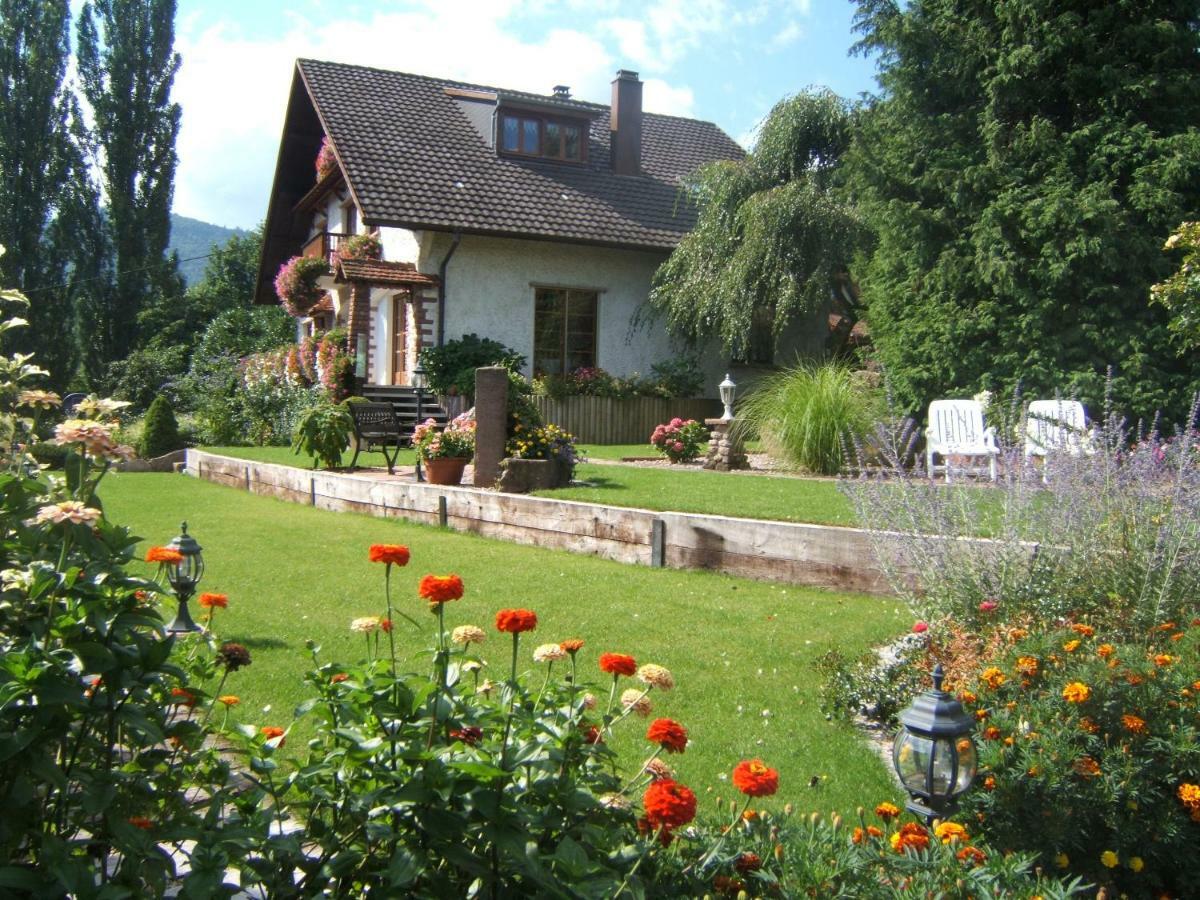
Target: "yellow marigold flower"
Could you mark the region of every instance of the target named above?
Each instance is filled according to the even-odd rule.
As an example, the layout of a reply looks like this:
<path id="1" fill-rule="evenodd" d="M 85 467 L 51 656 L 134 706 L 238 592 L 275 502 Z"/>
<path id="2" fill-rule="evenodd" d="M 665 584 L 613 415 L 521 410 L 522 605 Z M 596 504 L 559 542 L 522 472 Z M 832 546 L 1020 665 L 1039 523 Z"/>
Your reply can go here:
<path id="1" fill-rule="evenodd" d="M 1062 692 L 1062 696 L 1067 702 L 1074 703 L 1080 703 L 1085 702 L 1090 698 L 1091 694 L 1089 686 L 1081 682 L 1072 682 L 1065 686 Z"/>
<path id="2" fill-rule="evenodd" d="M 1136 873 L 1140 872 L 1144 867 L 1144 860 L 1138 856 L 1134 856 L 1129 859 L 1128 865 L 1131 870 Z"/>
<path id="3" fill-rule="evenodd" d="M 1177 795 L 1184 806 L 1193 811 L 1200 810 L 1200 786 L 1189 783 L 1182 783 L 1177 790 Z"/>
<path id="4" fill-rule="evenodd" d="M 961 824 L 948 821 L 938 823 L 934 830 L 937 837 L 941 840 L 943 844 L 950 844 L 960 840 L 965 841 L 969 839 L 967 831 Z"/>
<path id="5" fill-rule="evenodd" d="M 1067 854 L 1060 852 L 1054 858 L 1056 864 L 1059 868 L 1066 869 L 1069 865 L 1069 858 Z"/>
<path id="6" fill-rule="evenodd" d="M 1115 867 L 1119 861 L 1118 855 L 1113 850 L 1106 850 L 1100 855 L 1100 860 L 1103 865 L 1109 868 Z"/>
<path id="7" fill-rule="evenodd" d="M 1102 659 L 1106 659 L 1112 655 L 1115 651 L 1114 645 L 1105 643 L 1096 648 L 1096 652 Z"/>
<path id="8" fill-rule="evenodd" d="M 1080 645 L 1081 641 L 1078 639 L 1074 639 L 1063 643 L 1063 650 L 1069 653 L 1074 652 Z"/>
<path id="9" fill-rule="evenodd" d="M 640 667 L 637 671 L 637 678 L 646 684 L 658 688 L 663 691 L 669 691 L 676 685 L 672 673 L 664 667 L 656 664 L 647 664 Z"/>
<path id="10" fill-rule="evenodd" d="M 1131 733 L 1141 735 L 1147 733 L 1147 728 L 1144 719 L 1132 714 L 1124 714 L 1121 718 L 1122 724 L 1125 729 Z"/>
<path id="11" fill-rule="evenodd" d="M 1038 672 L 1039 661 L 1037 657 L 1029 656 L 1023 656 L 1018 658 L 1016 665 L 1016 670 L 1021 674 L 1029 676 L 1035 676 Z"/>
<path id="12" fill-rule="evenodd" d="M 883 802 L 878 804 L 875 810 L 876 815 L 885 820 L 889 820 L 897 818 L 900 814 L 900 808 L 889 802 Z"/>
<path id="13" fill-rule="evenodd" d="M 994 690 L 998 688 L 1006 682 L 1007 678 L 999 668 L 993 666 L 985 669 L 980 675 L 980 680 L 990 688 Z"/>

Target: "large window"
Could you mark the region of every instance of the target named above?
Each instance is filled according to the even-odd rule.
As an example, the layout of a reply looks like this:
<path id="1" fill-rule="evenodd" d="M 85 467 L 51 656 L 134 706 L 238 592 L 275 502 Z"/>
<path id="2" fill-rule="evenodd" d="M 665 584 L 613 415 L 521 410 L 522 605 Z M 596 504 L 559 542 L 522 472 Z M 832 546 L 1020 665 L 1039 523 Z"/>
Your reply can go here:
<path id="1" fill-rule="evenodd" d="M 582 367 L 596 366 L 597 305 L 597 293 L 592 291 L 551 288 L 538 288 L 535 293 L 534 349 L 533 367 L 534 374 L 565 374 Z"/>
<path id="2" fill-rule="evenodd" d="M 500 148 L 502 152 L 578 162 L 584 159 L 586 140 L 586 124 L 578 121 L 566 121 L 548 118 L 526 113 L 503 113 L 500 118 L 499 137 Z"/>

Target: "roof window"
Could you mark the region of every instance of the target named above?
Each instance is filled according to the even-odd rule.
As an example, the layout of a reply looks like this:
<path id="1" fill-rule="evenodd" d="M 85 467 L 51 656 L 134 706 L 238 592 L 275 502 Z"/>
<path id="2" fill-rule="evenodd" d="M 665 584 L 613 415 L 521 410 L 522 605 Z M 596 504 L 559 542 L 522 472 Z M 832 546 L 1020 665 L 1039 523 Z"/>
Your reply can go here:
<path id="1" fill-rule="evenodd" d="M 498 135 L 497 145 L 503 154 L 536 157 L 580 163 L 586 159 L 586 144 L 587 124 L 578 120 L 566 120 L 523 111 L 504 111 L 499 114 Z"/>

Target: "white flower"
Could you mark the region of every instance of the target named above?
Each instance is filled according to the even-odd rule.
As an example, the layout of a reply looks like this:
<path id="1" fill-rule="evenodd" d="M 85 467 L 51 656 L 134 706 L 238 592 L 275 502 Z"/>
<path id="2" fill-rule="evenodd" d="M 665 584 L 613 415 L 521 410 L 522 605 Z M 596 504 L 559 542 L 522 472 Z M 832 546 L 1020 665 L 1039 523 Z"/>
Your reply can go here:
<path id="1" fill-rule="evenodd" d="M 380 627 L 381 623 L 380 617 L 376 616 L 368 616 L 356 618 L 351 622 L 350 629 L 355 632 L 362 633 L 371 633 Z"/>
<path id="2" fill-rule="evenodd" d="M 663 691 L 669 691 L 676 685 L 673 676 L 669 670 L 662 666 L 654 664 L 647 664 L 640 667 L 637 672 L 637 678 L 646 684 L 658 688 Z"/>
<path id="3" fill-rule="evenodd" d="M 458 644 L 480 643 L 484 642 L 486 635 L 482 628 L 474 625 L 462 625 L 453 629 L 451 636 L 452 642 Z"/>
<path id="4" fill-rule="evenodd" d="M 652 707 L 651 702 L 644 692 L 636 689 L 628 689 L 622 693 L 620 700 L 624 708 L 629 709 L 641 716 L 645 717 L 650 714 Z"/>
<path id="5" fill-rule="evenodd" d="M 553 662 L 567 658 L 567 652 L 561 648 L 559 644 L 555 643 L 549 643 L 538 646 L 533 652 L 533 658 L 535 662 Z"/>
<path id="6" fill-rule="evenodd" d="M 598 704 L 597 697 L 591 693 L 587 693 L 582 698 L 582 705 L 584 710 L 592 710 L 596 708 Z"/>

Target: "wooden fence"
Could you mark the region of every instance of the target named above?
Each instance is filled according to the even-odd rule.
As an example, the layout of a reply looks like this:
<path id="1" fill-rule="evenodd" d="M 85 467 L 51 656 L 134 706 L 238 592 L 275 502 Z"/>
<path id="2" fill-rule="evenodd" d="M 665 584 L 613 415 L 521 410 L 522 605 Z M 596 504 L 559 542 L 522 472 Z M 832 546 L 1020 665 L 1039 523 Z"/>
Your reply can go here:
<path id="1" fill-rule="evenodd" d="M 720 416 L 722 406 L 716 399 L 666 399 L 647 397 L 620 399 L 585 396 L 572 396 L 557 400 L 545 397 L 536 397 L 535 402 L 544 420 L 558 425 L 573 435 L 582 443 L 609 444 L 649 444 L 649 438 L 655 427 L 676 417 L 700 420 Z"/>

